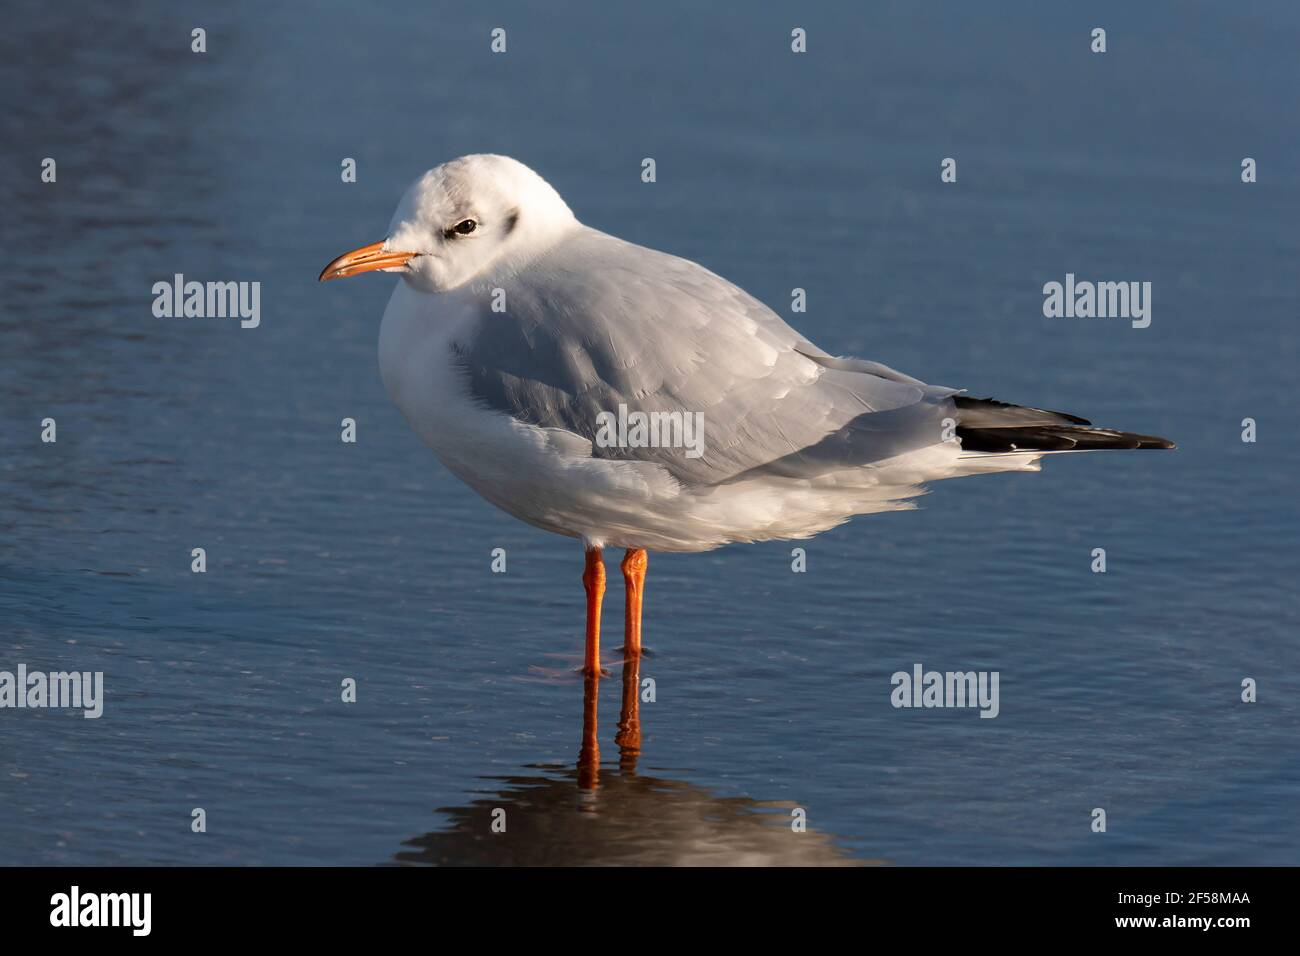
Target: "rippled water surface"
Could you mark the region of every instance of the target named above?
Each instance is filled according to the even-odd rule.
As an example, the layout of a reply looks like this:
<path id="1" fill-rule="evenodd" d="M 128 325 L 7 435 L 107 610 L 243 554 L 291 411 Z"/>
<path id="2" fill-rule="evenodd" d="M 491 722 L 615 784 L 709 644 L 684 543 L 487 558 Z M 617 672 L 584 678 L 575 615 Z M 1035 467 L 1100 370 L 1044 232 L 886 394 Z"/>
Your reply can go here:
<path id="1" fill-rule="evenodd" d="M 996 21 L 967 4 L 826 4 L 809 11 L 747 5 L 377 5 L 331 4 L 113 7 L 19 4 L 0 43 L 4 268 L 0 307 L 0 669 L 104 671 L 107 703 L 99 721 L 60 710 L 0 710 L 0 863 L 1299 863 L 1296 430 L 1299 17 L 1292 5 L 1117 4 L 1079 15 L 1014 4 Z M 619 661 L 583 707 L 579 548 L 501 514 L 448 475 L 385 398 L 375 362 L 379 319 L 394 280 L 382 275 L 319 286 L 323 263 L 382 234 L 402 188 L 425 167 L 474 150 L 508 152 L 544 173 L 588 224 L 700 261 L 788 315 L 791 288 L 806 288 L 809 308 L 794 323 L 824 349 L 881 360 L 925 379 L 1176 439 L 1177 452 L 1061 456 L 1036 474 L 938 484 L 917 511 L 860 519 L 807 543 L 807 573 L 793 574 L 788 542 L 651 558 L 645 625 L 655 702 L 641 704 L 636 748 Z M 1153 324 L 1043 318 L 1041 284 L 1066 274 L 1153 283 Z M 941 670 L 998 670 L 1002 712 L 894 710 L 889 675 L 918 663 Z M 261 324 L 153 317 L 151 286 L 173 276 L 261 282 Z M 617 648 L 622 603 L 615 588 L 606 608 L 608 650 Z M 1110 52 L 1089 54 L 1088 31 L 1108 27 Z M 939 160 L 958 158 L 958 183 L 940 184 Z M 1259 183 L 1239 182 L 1241 157 L 1258 159 Z M 808 54 L 788 52 L 794 25 L 808 29 Z M 578 766 L 584 739 L 600 746 L 600 764 Z M 508 29 L 508 53 L 487 52 L 495 26 Z M 189 52 L 192 27 L 207 28 L 208 53 Z M 339 442 L 341 418 L 357 419 L 357 444 Z M 1089 832 L 1092 808 L 1107 808 L 1108 833 Z M 58 160 L 58 183 L 39 182 L 44 156 Z M 1238 700 L 1245 677 L 1259 682 L 1258 704 Z M 507 549 L 507 573 L 490 573 L 491 549 Z M 640 182 L 642 158 L 656 158 L 658 183 Z M 193 547 L 207 549 L 207 573 L 190 573 Z M 1107 549 L 1107 574 L 1088 571 L 1095 547 Z M 342 158 L 357 159 L 358 182 L 340 182 Z M 57 444 L 39 441 L 44 417 L 57 419 Z M 1242 418 L 1258 420 L 1258 442 L 1240 441 Z M 793 809 L 806 810 L 809 833 L 790 834 Z M 356 704 L 339 702 L 343 678 L 358 681 Z M 193 808 L 207 810 L 207 833 L 190 832 Z M 496 808 L 511 826 L 491 835 Z"/>

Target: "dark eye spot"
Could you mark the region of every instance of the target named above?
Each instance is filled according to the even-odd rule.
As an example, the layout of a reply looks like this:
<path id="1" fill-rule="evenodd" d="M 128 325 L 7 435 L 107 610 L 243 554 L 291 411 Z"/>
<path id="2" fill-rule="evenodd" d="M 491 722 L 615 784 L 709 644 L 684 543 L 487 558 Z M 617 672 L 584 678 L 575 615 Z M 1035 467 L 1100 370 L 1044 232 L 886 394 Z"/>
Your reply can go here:
<path id="1" fill-rule="evenodd" d="M 456 234 L 464 236 L 473 233 L 476 229 L 478 225 L 473 218 L 460 221 L 453 227 L 452 231 Z"/>

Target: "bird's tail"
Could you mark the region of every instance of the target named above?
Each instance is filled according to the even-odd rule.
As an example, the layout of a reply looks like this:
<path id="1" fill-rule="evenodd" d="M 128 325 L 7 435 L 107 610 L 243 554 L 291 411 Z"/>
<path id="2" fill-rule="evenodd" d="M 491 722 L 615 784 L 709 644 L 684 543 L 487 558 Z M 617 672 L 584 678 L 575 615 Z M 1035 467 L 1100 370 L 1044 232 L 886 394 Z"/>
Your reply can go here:
<path id="1" fill-rule="evenodd" d="M 991 399 L 978 399 L 954 394 L 957 422 L 956 431 L 964 452 L 1003 453 L 1021 453 L 1027 451 L 1062 451 L 1112 449 L 1171 449 L 1177 446 L 1165 438 L 1095 427 L 1087 420 L 1074 415 L 1009 404 Z"/>

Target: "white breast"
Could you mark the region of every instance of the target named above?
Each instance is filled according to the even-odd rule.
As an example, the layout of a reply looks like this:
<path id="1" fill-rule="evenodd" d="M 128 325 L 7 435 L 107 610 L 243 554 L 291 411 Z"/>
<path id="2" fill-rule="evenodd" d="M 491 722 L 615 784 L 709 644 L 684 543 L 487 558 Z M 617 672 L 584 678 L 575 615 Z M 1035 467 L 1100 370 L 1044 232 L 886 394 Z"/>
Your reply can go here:
<path id="1" fill-rule="evenodd" d="M 626 527 L 658 501 L 678 496 L 680 488 L 663 469 L 646 463 L 618 462 L 591 458 L 591 443 L 567 431 L 534 427 L 478 405 L 472 398 L 462 373 L 453 362 L 452 343 L 469 331 L 478 314 L 476 304 L 458 293 L 425 294 L 400 281 L 384 314 L 379 343 L 379 369 L 388 394 L 412 428 L 451 472 L 487 499 L 522 520 L 551 531 L 603 543 L 613 528 Z"/>

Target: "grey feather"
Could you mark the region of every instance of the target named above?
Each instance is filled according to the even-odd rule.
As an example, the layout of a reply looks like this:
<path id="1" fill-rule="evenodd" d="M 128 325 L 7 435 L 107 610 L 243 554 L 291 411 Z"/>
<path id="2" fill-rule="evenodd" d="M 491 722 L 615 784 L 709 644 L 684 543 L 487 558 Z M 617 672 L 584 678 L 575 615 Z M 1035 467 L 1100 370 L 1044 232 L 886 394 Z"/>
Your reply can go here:
<path id="1" fill-rule="evenodd" d="M 633 245 L 585 227 L 529 265 L 528 282 L 505 286 L 505 313 L 492 312 L 490 290 L 484 290 L 478 320 L 452 347 L 477 402 L 531 425 L 566 430 L 593 442 L 593 456 L 655 461 L 684 483 L 709 486 L 759 474 L 805 477 L 881 460 L 940 440 L 942 418 L 952 414 L 951 389 L 929 386 L 877 363 L 831 356 L 812 345 L 767 307 L 722 278 L 687 260 Z M 703 413 L 705 442 L 703 457 L 689 458 L 681 448 L 601 448 L 594 445 L 600 412 L 616 412 L 621 403 L 630 411 Z"/>

